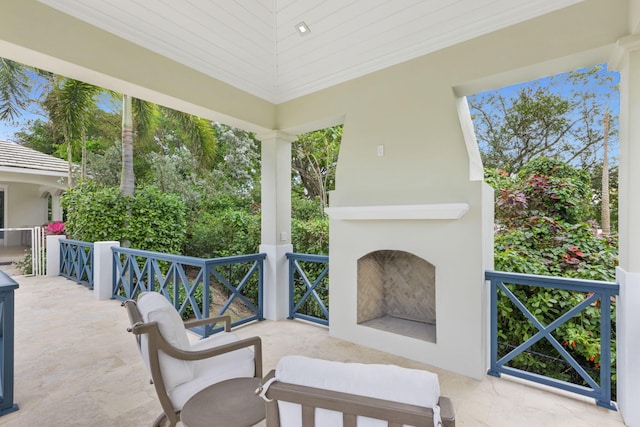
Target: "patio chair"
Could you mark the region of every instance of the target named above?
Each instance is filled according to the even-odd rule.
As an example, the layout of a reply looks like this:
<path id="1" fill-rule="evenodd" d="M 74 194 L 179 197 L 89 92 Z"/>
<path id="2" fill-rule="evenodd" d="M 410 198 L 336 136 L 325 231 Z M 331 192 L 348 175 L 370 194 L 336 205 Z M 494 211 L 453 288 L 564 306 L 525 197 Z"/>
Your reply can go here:
<path id="1" fill-rule="evenodd" d="M 230 316 L 222 316 L 184 322 L 173 306 L 162 294 L 155 292 L 144 292 L 138 297 L 137 301 L 129 300 L 124 302 L 131 324 L 129 331 L 136 335 L 140 351 L 164 412 L 154 422 L 154 426 L 165 425 L 165 418 L 172 427 L 180 420 L 180 413 L 187 402 L 215 384 L 227 383 L 232 379 L 253 377 L 258 385 L 262 375 L 262 359 L 261 340 L 258 336 L 240 340 L 235 333 L 230 332 Z M 224 331 L 191 344 L 185 329 L 223 321 L 225 325 Z M 246 395 L 247 399 L 257 400 L 253 394 L 254 386 Z M 245 396 L 238 396 L 235 400 L 242 400 Z M 262 408 L 264 419 L 264 404 L 261 400 Z"/>
<path id="2" fill-rule="evenodd" d="M 257 392 L 267 401 L 266 427 L 289 427 L 293 426 L 312 427 L 367 427 L 434 426 L 455 427 L 453 406 L 448 398 L 440 396 L 438 378 L 434 373 L 391 365 L 348 363 L 328 361 L 299 356 L 286 356 L 280 360 L 275 370 L 270 372 Z"/>

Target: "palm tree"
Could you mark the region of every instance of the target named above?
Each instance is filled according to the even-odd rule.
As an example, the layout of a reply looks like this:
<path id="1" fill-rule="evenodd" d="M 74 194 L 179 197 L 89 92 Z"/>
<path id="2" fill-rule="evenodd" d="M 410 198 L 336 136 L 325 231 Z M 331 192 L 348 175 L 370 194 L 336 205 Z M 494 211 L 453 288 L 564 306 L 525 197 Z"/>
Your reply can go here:
<path id="1" fill-rule="evenodd" d="M 47 99 L 49 110 L 53 120 L 60 126 L 63 134 L 67 149 L 67 158 L 69 166 L 68 177 L 68 183 L 69 187 L 73 187 L 72 167 L 73 163 L 72 154 L 72 147 L 73 141 L 80 140 L 82 148 L 82 160 L 81 175 L 82 179 L 86 179 L 86 130 L 88 115 L 91 107 L 95 105 L 94 97 L 100 90 L 99 88 L 90 84 L 73 79 L 67 78 L 63 78 L 55 86 Z"/>
<path id="2" fill-rule="evenodd" d="M 217 144 L 213 127 L 210 121 L 197 116 L 192 115 L 167 108 L 163 108 L 162 112 L 173 120 L 176 124 L 180 132 L 184 135 L 183 142 L 186 147 L 192 154 L 196 160 L 199 168 L 203 170 L 211 167 L 214 163 L 217 149 Z"/>
<path id="3" fill-rule="evenodd" d="M 123 95 L 122 120 L 122 164 L 120 190 L 122 195 L 129 196 L 133 196 L 135 185 L 135 179 L 133 167 L 133 123 L 132 98 L 127 95 Z"/>
<path id="4" fill-rule="evenodd" d="M 211 122 L 202 118 L 147 102 L 127 95 L 123 95 L 122 136 L 122 165 L 120 190 L 123 195 L 133 195 L 135 188 L 135 177 L 133 163 L 133 155 L 134 147 L 143 142 L 150 140 L 153 136 L 157 126 L 157 114 L 162 114 L 170 118 L 184 136 L 183 141 L 186 146 L 198 161 L 198 166 L 203 169 L 210 167 L 214 162 L 216 151 L 216 143 L 215 136 Z M 137 140 L 134 145 L 134 136 Z"/>
<path id="5" fill-rule="evenodd" d="M 20 114 L 20 110 L 25 108 L 28 100 L 29 80 L 25 67 L 18 63 L 4 58 L 0 58 L 0 120 L 7 120 L 14 121 Z"/>

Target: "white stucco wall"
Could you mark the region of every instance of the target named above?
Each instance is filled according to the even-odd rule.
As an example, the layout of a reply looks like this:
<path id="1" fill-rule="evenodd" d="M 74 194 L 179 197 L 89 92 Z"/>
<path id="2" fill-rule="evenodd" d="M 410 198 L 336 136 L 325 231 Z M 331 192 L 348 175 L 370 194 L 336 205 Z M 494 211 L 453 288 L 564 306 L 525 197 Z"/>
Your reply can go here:
<path id="1" fill-rule="evenodd" d="M 7 202 L 9 215 L 8 216 L 7 226 L 15 228 L 21 227 L 40 226 L 46 222 L 47 206 L 47 199 L 41 197 L 41 193 L 38 186 L 28 184 L 16 183 L 10 183 L 8 186 L 8 198 Z"/>

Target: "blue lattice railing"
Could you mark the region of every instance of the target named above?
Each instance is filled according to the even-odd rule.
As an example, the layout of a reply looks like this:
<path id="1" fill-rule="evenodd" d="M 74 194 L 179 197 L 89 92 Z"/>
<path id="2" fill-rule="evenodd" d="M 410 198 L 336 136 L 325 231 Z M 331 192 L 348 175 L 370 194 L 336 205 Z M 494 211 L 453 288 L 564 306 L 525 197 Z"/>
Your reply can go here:
<path id="1" fill-rule="evenodd" d="M 93 290 L 94 279 L 93 276 L 93 267 L 94 263 L 93 256 L 93 243 L 67 239 L 60 239 L 60 275 L 84 285 Z"/>
<path id="2" fill-rule="evenodd" d="M 328 309 L 329 299 L 328 284 L 329 256 L 288 253 L 286 255 L 289 262 L 289 319 L 297 318 L 325 325 L 329 324 L 329 313 Z"/>
<path id="3" fill-rule="evenodd" d="M 491 304 L 490 312 L 491 324 L 491 367 L 487 374 L 498 377 L 502 374 L 506 374 L 593 398 L 599 406 L 616 410 L 611 400 L 611 335 L 612 331 L 611 316 L 611 302 L 620 290 L 616 283 L 488 271 L 484 277 L 490 282 Z M 599 335 L 600 362 L 596 373 L 592 376 L 559 341 L 559 334 L 555 331 L 569 320 L 580 315 L 582 311 L 590 307 L 599 307 L 599 319 L 590 319 L 591 324 L 600 324 Z M 559 360 L 566 364 L 579 376 L 581 384 L 557 379 L 508 366 L 513 359 L 526 352 L 533 354 L 530 350 L 533 345 L 544 339 L 548 341 L 560 357 Z M 543 324 L 531 311 L 527 306 L 527 301 L 520 300 L 515 294 L 515 287 L 538 287 L 541 291 L 545 289 L 557 289 L 580 294 L 576 305 L 561 313 L 547 324 Z M 499 298 L 507 298 L 514 308 L 523 315 L 538 331 L 518 345 L 507 346 L 499 342 L 499 325 L 501 320 L 498 305 Z M 502 344 L 502 350 L 499 358 L 499 346 Z"/>
<path id="4" fill-rule="evenodd" d="M 263 274 L 265 254 L 257 254 L 208 259 L 166 254 L 125 248 L 113 247 L 113 297 L 120 300 L 135 299 L 141 292 L 154 291 L 163 293 L 174 305 L 183 318 L 205 318 L 215 315 L 230 315 L 234 326 L 256 320 L 263 320 Z M 222 329 L 208 325 L 204 327 L 195 328 L 194 331 L 205 337 Z"/>

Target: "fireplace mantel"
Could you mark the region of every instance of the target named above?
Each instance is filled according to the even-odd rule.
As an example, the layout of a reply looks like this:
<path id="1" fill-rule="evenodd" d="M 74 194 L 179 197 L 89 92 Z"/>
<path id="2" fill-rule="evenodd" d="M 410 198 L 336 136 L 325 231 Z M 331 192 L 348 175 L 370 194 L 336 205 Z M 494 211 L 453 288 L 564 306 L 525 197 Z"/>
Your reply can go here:
<path id="1" fill-rule="evenodd" d="M 399 205 L 365 206 L 330 207 L 324 209 L 331 219 L 338 220 L 348 220 L 352 221 L 363 220 L 445 220 L 458 219 L 465 215 L 469 209 L 468 203 L 450 203 L 448 204 L 433 204 Z"/>

